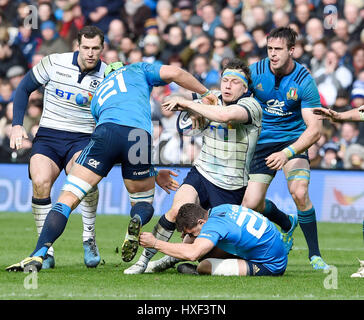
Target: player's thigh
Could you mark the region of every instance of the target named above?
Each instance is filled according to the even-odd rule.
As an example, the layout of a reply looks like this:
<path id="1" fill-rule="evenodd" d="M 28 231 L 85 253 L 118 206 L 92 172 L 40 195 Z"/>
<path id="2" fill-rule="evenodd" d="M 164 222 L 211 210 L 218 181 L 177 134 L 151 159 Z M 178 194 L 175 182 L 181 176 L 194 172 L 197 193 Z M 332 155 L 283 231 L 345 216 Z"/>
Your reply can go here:
<path id="1" fill-rule="evenodd" d="M 242 259 L 237 259 L 235 255 L 231 258 L 208 258 L 201 261 L 197 266 L 197 270 L 199 274 L 213 275 L 221 275 L 230 276 L 232 275 L 237 276 L 237 275 L 241 276 L 245 276 L 249 275 L 249 266 L 247 261 Z"/>
<path id="2" fill-rule="evenodd" d="M 308 192 L 308 188 L 310 180 L 310 168 L 309 163 L 307 159 L 300 158 L 296 158 L 291 160 L 284 166 L 283 170 L 286 177 L 288 188 L 297 206 L 302 210 L 306 209 L 304 207 L 310 206 L 310 202 Z"/>
<path id="3" fill-rule="evenodd" d="M 30 160 L 29 169 L 29 173 L 32 180 L 34 197 L 39 198 L 49 197 L 51 189 L 55 180 L 56 180 L 60 173 L 60 170 L 58 166 L 53 160 L 46 156 L 42 154 L 34 154 Z"/>
<path id="4" fill-rule="evenodd" d="M 72 157 L 70 161 L 67 163 L 66 167 L 65 171 L 66 169 L 66 174 L 70 174 L 68 173 L 70 172 L 72 167 L 76 162 L 77 159 L 80 154 L 81 154 L 82 150 L 81 150 L 77 152 L 72 156 Z"/>
<path id="5" fill-rule="evenodd" d="M 151 176 L 143 179 L 135 180 L 124 178 L 124 183 L 126 188 L 129 193 L 136 193 L 141 192 L 148 191 L 155 188 L 155 176 Z"/>
<path id="6" fill-rule="evenodd" d="M 199 199 L 198 194 L 194 187 L 188 184 L 182 184 L 175 194 L 173 201 L 172 206 L 165 215 L 168 220 L 174 222 L 176 219 L 176 217 L 181 206 L 187 203 L 199 203 Z"/>
<path id="7" fill-rule="evenodd" d="M 267 191 L 272 177 L 268 175 L 261 175 L 263 179 L 259 180 L 249 180 L 248 184 L 243 200 L 242 204 L 243 206 L 254 210 L 260 212 L 262 212 L 264 208 L 264 203 Z"/>

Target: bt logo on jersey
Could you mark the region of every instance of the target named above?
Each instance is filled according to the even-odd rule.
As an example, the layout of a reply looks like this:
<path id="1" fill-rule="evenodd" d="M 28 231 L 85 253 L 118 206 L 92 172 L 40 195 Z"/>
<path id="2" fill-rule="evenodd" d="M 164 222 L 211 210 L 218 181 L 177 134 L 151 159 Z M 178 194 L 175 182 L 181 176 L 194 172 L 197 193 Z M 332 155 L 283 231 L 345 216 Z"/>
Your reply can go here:
<path id="1" fill-rule="evenodd" d="M 75 96 L 75 102 L 78 104 L 76 105 L 83 106 L 87 105 L 90 103 L 93 96 L 90 92 L 85 92 L 79 93 L 76 95 L 75 93 L 62 90 L 57 88 L 56 91 L 56 95 L 67 100 L 69 100 L 72 98 L 71 97 Z"/>

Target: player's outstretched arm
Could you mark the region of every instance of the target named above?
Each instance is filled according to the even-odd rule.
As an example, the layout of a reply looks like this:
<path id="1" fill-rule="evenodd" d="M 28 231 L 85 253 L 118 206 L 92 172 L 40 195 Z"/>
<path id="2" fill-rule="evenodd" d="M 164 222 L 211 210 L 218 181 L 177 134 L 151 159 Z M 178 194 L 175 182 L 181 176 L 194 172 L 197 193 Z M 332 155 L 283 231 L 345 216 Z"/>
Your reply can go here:
<path id="1" fill-rule="evenodd" d="M 351 121 L 356 122 L 360 121 L 364 121 L 364 105 L 356 109 L 354 109 L 344 112 L 337 112 L 331 109 L 323 108 L 314 108 L 313 111 L 314 114 L 321 116 L 321 119 L 325 119 L 330 120 L 336 122 Z"/>
<path id="2" fill-rule="evenodd" d="M 218 106 L 214 105 L 208 105 L 194 102 L 181 97 L 173 97 L 162 104 L 162 108 L 167 111 L 176 110 L 186 110 L 186 109 L 204 117 L 212 121 L 216 121 L 221 123 L 225 123 L 233 121 L 244 123 L 249 121 L 249 115 L 246 109 L 236 105 L 232 105 L 227 107 L 222 108 Z"/>
<path id="3" fill-rule="evenodd" d="M 160 70 L 160 78 L 166 82 L 175 82 L 180 86 L 186 89 L 197 93 L 201 95 L 204 103 L 209 104 L 217 104 L 217 97 L 212 93 L 192 75 L 186 71 L 181 68 L 174 66 L 167 65 L 163 65 Z"/>
<path id="4" fill-rule="evenodd" d="M 139 239 L 140 245 L 146 248 L 154 248 L 163 253 L 174 257 L 179 259 L 193 261 L 197 261 L 208 253 L 214 247 L 214 243 L 208 239 L 202 238 L 198 238 L 192 243 L 172 243 L 159 240 L 154 237 L 152 233 L 146 232 L 142 232 Z"/>

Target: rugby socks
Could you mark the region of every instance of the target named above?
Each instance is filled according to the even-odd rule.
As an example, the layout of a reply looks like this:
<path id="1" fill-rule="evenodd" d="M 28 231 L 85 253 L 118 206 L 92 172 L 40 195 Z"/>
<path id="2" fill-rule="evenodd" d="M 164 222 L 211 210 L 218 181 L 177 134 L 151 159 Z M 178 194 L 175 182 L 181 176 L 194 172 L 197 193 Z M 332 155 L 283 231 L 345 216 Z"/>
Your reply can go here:
<path id="1" fill-rule="evenodd" d="M 163 215 L 155 226 L 152 233 L 158 239 L 163 241 L 168 242 L 172 236 L 175 229 L 176 228 L 175 223 L 171 222 L 166 219 L 165 215 Z M 153 248 L 145 248 L 142 253 L 139 259 L 139 261 L 143 262 L 144 264 L 148 264 L 148 263 L 153 257 L 156 254 L 157 250 Z"/>
<path id="2" fill-rule="evenodd" d="M 297 210 L 298 214 L 298 221 L 306 240 L 308 246 L 309 252 L 309 258 L 310 258 L 314 255 L 321 256 L 318 243 L 317 227 L 315 210 L 313 206 L 312 208 L 306 211 L 303 211 Z"/>
<path id="3" fill-rule="evenodd" d="M 71 208 L 66 205 L 62 203 L 56 203 L 48 214 L 46 218 L 35 249 L 31 255 L 32 256 L 40 256 L 44 258 L 48 250 L 54 242 L 63 232 L 66 226 L 69 216 L 71 212 Z"/>
<path id="4" fill-rule="evenodd" d="M 95 230 L 96 212 L 98 204 L 99 192 L 97 186 L 90 190 L 88 194 L 84 197 L 80 204 L 81 211 L 82 215 L 83 229 L 83 242 L 84 242 L 91 238 L 94 239 L 95 237 Z"/>
<path id="5" fill-rule="evenodd" d="M 132 207 L 130 213 L 131 218 L 132 218 L 136 215 L 138 215 L 140 217 L 142 225 L 143 226 L 149 222 L 152 217 L 154 213 L 154 209 L 152 205 L 148 202 L 138 202 L 133 206 Z"/>
<path id="6" fill-rule="evenodd" d="M 265 210 L 261 213 L 271 221 L 275 223 L 282 228 L 283 231 L 286 232 L 291 228 L 292 224 L 289 218 L 285 213 L 278 209 L 274 203 L 270 200 L 269 199 L 265 199 Z"/>
<path id="7" fill-rule="evenodd" d="M 51 210 L 52 206 L 51 199 L 50 197 L 43 199 L 39 199 L 32 197 L 32 204 L 31 202 L 33 216 L 34 216 L 36 226 L 38 235 L 38 238 L 42 230 L 44 223 L 49 211 Z M 54 255 L 54 251 L 53 247 L 49 247 L 48 254 L 52 256 Z"/>

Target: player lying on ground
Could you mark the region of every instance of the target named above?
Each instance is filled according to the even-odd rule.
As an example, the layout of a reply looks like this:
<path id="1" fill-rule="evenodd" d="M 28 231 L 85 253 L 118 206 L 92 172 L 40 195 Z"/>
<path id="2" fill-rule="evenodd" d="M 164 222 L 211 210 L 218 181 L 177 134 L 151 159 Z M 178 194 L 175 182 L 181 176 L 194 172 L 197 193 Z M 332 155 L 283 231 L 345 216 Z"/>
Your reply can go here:
<path id="1" fill-rule="evenodd" d="M 91 112 L 96 121 L 96 130 L 92 133 L 90 142 L 77 159 L 68 176 L 62 192 L 57 202 L 48 214 L 42 231 L 35 249 L 30 256 L 22 261 L 7 268 L 8 271 L 21 271 L 28 266 L 34 265 L 37 269 L 41 269 L 43 260 L 49 248 L 64 231 L 70 214 L 77 206 L 86 194 L 100 182 L 102 178 L 106 176 L 115 164 L 121 163 L 122 176 L 131 202 L 130 220 L 126 236 L 121 249 L 123 260 L 127 262 L 133 259 L 138 249 L 138 237 L 142 226 L 149 222 L 154 212 L 153 204 L 155 184 L 155 169 L 151 162 L 152 146 L 151 127 L 152 129 L 150 98 L 150 94 L 154 86 L 161 86 L 173 81 L 188 90 L 205 95 L 205 102 L 216 103 L 216 97 L 203 85 L 190 74 L 182 69 L 174 66 L 162 65 L 158 63 L 151 64 L 142 62 L 124 66 L 120 61 L 109 65 L 105 71 L 105 78 L 96 91 L 91 103 Z"/>
<path id="2" fill-rule="evenodd" d="M 313 111 L 314 114 L 322 116 L 324 119 L 336 122 L 352 121 L 355 122 L 364 121 L 364 104 L 358 108 L 350 110 L 345 112 L 337 112 L 333 110 L 324 108 L 314 108 Z M 351 277 L 364 278 L 364 260 L 359 260 L 360 265 L 358 271 L 352 274 Z M 363 240 L 364 238 L 364 219 L 363 221 Z"/>
<path id="3" fill-rule="evenodd" d="M 189 203 L 180 207 L 176 219 L 176 229 L 184 235 L 188 235 L 191 243 L 171 243 L 156 239 L 152 233 L 146 232 L 141 233 L 139 242 L 142 246 L 148 248 L 153 248 L 166 254 L 182 260 L 199 261 L 196 274 L 222 275 L 229 276 L 242 276 L 253 275 L 258 276 L 267 275 L 274 276 L 283 275 L 286 269 L 288 258 L 282 239 L 282 235 L 272 222 L 260 214 L 250 209 L 238 205 L 224 204 L 213 208 L 208 211 L 196 204 Z M 193 266 L 184 264 L 184 268 L 180 268 L 181 272 L 193 273 Z"/>

